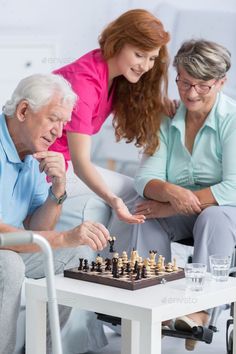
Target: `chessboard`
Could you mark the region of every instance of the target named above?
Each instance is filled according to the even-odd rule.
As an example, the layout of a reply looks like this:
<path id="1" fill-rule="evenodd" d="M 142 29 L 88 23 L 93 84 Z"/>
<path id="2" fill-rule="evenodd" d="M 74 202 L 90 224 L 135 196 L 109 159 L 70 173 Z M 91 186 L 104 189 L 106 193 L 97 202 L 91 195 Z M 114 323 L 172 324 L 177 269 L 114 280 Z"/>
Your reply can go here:
<path id="1" fill-rule="evenodd" d="M 164 259 L 160 254 L 156 263 L 155 259 L 157 251 L 149 251 L 149 258 L 143 260 L 138 254 L 137 251 L 131 251 L 131 259 L 128 259 L 126 252 L 123 252 L 121 257 L 115 253 L 112 259 L 107 258 L 104 260 L 99 256 L 89 265 L 87 259 L 80 258 L 80 263 L 78 267 L 70 269 L 64 271 L 64 276 L 67 277 L 90 282 L 116 287 L 131 290 L 135 290 L 159 284 L 163 284 L 167 282 L 179 279 L 184 277 L 184 269 L 177 267 L 175 259 L 172 263 L 165 264 Z"/>

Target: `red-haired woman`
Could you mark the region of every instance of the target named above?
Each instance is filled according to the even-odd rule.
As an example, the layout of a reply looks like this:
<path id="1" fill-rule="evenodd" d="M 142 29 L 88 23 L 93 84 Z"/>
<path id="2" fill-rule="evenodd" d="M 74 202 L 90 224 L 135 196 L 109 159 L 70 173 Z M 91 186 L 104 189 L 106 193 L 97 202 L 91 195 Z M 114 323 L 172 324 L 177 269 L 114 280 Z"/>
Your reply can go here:
<path id="1" fill-rule="evenodd" d="M 65 126 L 62 135 L 50 149 L 63 153 L 68 166 L 68 188 L 73 187 L 73 193 L 83 193 L 85 185 L 109 204 L 113 208 L 119 219 L 128 223 L 140 223 L 144 221 L 144 215 L 131 215 L 122 198 L 127 201 L 128 195 L 133 187 L 133 182 L 130 178 L 125 179 L 118 174 L 95 166 L 90 160 L 91 148 L 91 136 L 99 131 L 109 114 L 113 112 L 113 124 L 117 141 L 124 138 L 128 142 L 135 142 L 136 146 L 143 147 L 145 152 L 152 154 L 158 145 L 158 137 L 157 133 L 160 123 L 160 115 L 163 109 L 163 102 L 166 96 L 167 86 L 167 79 L 168 57 L 166 45 L 169 40 L 169 34 L 165 31 L 161 22 L 153 15 L 146 10 L 134 9 L 123 14 L 107 26 L 101 34 L 99 39 L 100 49 L 93 50 L 72 63 L 55 71 L 69 81 L 79 98 L 70 122 Z M 169 111 L 174 109 L 172 102 L 169 102 Z M 84 181 L 84 185 L 78 180 Z"/>

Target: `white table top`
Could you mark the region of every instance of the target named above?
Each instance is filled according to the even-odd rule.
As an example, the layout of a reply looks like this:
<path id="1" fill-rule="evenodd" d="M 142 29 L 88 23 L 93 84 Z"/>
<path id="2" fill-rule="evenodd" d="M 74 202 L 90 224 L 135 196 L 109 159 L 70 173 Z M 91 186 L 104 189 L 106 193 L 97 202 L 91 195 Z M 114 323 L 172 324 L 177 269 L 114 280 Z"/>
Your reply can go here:
<path id="1" fill-rule="evenodd" d="M 93 311 L 100 311 L 112 315 L 127 318 L 135 318 L 137 313 L 137 320 L 141 314 L 149 312 L 164 320 L 197 311 L 217 306 L 228 302 L 232 302 L 236 300 L 236 278 L 231 278 L 226 282 L 217 282 L 207 279 L 205 286 L 203 291 L 197 292 L 187 291 L 185 285 L 185 279 L 176 280 L 150 287 L 133 291 L 78 280 L 74 279 L 66 278 L 60 275 L 55 277 L 58 303 L 74 307 L 74 306 L 84 308 Z M 28 278 L 26 288 L 30 285 L 30 295 L 45 301 L 46 298 L 45 279 L 35 280 Z"/>

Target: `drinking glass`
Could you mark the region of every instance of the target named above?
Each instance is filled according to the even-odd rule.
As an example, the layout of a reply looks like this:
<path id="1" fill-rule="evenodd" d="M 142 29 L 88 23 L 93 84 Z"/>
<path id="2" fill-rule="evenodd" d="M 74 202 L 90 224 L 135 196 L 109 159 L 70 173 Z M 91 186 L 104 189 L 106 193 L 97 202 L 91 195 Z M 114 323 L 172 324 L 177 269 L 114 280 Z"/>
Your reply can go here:
<path id="1" fill-rule="evenodd" d="M 200 263 L 187 263 L 185 267 L 185 275 L 187 287 L 187 289 L 189 289 L 193 291 L 201 291 L 203 288 L 204 283 L 206 274 L 206 264 Z"/>
<path id="2" fill-rule="evenodd" d="M 231 256 L 223 256 L 215 254 L 214 255 L 210 255 L 210 266 L 212 277 L 215 281 L 223 282 L 228 280 L 230 266 L 231 264 Z"/>

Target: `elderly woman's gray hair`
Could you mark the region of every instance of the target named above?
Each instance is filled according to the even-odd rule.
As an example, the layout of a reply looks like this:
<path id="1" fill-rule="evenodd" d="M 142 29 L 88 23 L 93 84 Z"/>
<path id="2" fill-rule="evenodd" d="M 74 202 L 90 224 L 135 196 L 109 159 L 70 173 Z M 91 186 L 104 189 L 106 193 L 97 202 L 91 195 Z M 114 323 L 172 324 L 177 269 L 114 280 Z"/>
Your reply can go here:
<path id="1" fill-rule="evenodd" d="M 211 41 L 203 40 L 190 40 L 183 43 L 175 56 L 173 65 L 178 70 L 180 66 L 184 68 L 188 74 L 197 79 L 205 80 L 205 81 L 213 79 L 219 79 L 224 77 L 230 68 L 231 64 L 231 54 L 226 48 L 221 45 Z"/>
<path id="2" fill-rule="evenodd" d="M 77 96 L 72 89 L 70 83 L 61 76 L 53 74 L 35 74 L 22 79 L 19 83 L 13 93 L 10 99 L 6 101 L 5 105 L 3 107 L 3 113 L 9 116 L 11 116 L 15 113 L 18 103 L 23 100 L 27 100 L 30 106 L 33 111 L 38 111 L 42 107 L 49 103 L 52 98 L 56 95 L 60 97 L 62 104 L 65 102 L 74 106 L 77 100 Z"/>

